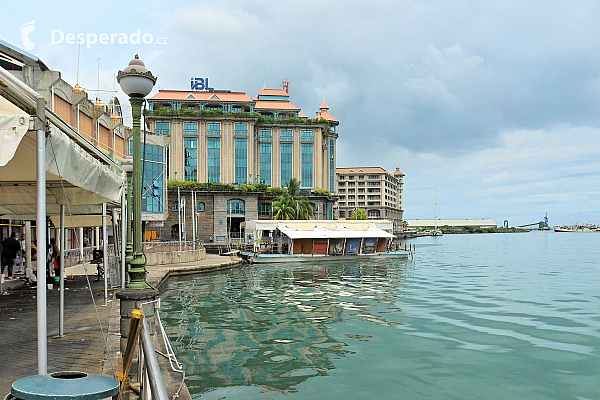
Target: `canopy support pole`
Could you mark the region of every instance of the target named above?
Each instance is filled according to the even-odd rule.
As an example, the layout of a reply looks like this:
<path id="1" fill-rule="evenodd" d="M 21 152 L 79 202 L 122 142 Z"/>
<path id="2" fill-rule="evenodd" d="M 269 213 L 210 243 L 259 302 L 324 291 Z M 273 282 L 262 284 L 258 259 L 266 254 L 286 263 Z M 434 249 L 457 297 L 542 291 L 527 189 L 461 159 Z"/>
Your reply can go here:
<path id="1" fill-rule="evenodd" d="M 64 299 L 64 288 L 65 265 L 64 261 L 65 237 L 65 205 L 60 205 L 60 235 L 59 250 L 60 254 L 59 259 L 60 266 L 59 271 L 60 292 L 59 303 L 59 337 L 64 337 L 64 308 L 65 304 Z"/>
<path id="2" fill-rule="evenodd" d="M 38 249 L 37 286 L 37 333 L 38 355 L 38 374 L 43 375 L 47 373 L 47 340 L 46 273 L 46 244 L 47 240 L 46 235 L 46 173 L 45 169 L 46 161 L 46 132 L 45 101 L 43 97 L 38 95 L 36 98 L 36 111 L 35 128 L 37 131 L 36 141 L 37 161 L 37 185 L 36 189 L 37 197 L 36 220 L 36 226 Z"/>
<path id="3" fill-rule="evenodd" d="M 102 202 L 102 243 L 103 257 L 104 279 L 104 306 L 107 306 L 108 300 L 108 296 L 107 283 L 109 271 L 108 254 L 108 249 L 107 218 L 107 204 Z"/>

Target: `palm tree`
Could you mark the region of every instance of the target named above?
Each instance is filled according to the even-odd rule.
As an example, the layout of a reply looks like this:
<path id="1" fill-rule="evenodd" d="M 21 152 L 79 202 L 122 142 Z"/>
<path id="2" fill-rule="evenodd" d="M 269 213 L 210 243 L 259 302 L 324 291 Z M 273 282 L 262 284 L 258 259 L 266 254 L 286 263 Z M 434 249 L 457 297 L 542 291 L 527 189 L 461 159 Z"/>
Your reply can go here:
<path id="1" fill-rule="evenodd" d="M 306 197 L 300 193 L 300 181 L 293 177 L 287 184 L 288 186 L 286 192 L 277 199 L 273 204 L 274 219 L 278 220 L 289 219 L 309 219 L 313 217 L 313 211 L 311 206 Z"/>

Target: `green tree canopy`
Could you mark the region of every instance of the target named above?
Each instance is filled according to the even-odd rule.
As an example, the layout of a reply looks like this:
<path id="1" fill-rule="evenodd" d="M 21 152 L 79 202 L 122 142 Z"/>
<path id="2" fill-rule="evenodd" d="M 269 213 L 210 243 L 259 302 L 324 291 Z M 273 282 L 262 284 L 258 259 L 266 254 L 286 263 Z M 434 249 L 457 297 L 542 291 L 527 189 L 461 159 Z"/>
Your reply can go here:
<path id="1" fill-rule="evenodd" d="M 286 191 L 273 202 L 273 218 L 276 220 L 289 220 L 300 219 L 304 220 L 311 219 L 313 216 L 312 208 L 307 198 L 300 193 L 300 181 L 293 177 L 287 184 L 288 186 Z"/>
<path id="2" fill-rule="evenodd" d="M 350 214 L 350 219 L 367 219 L 367 213 L 363 209 L 359 207 Z"/>
<path id="3" fill-rule="evenodd" d="M 350 217 L 351 220 L 366 220 L 368 219 L 366 214 L 365 211 L 360 208 L 358 208 L 354 211 L 353 211 Z"/>

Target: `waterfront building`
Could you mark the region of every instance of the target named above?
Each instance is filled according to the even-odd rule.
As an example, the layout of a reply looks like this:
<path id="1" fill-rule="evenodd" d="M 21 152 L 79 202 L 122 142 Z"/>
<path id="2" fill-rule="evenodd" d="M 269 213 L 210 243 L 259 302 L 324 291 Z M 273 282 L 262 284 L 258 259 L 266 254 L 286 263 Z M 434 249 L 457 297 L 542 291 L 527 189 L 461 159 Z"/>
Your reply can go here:
<path id="1" fill-rule="evenodd" d="M 120 165 L 127 154 L 131 154 L 131 128 L 124 125 L 122 107 L 117 97 L 113 96 L 107 104 L 102 103 L 99 98 L 93 100 L 89 98 L 88 92 L 94 92 L 93 88 L 83 88 L 77 83 L 73 86 L 62 78 L 61 72 L 52 70 L 39 58 L 0 39 L 0 66 L 45 98 L 47 107 L 82 136 L 86 140 Z M 145 155 L 144 164 L 142 211 L 142 219 L 152 225 L 162 224 L 167 215 L 165 206 L 166 180 L 164 172 L 167 158 L 165 148 L 169 142 L 164 136 L 147 133 L 145 146 L 141 153 Z M 78 227 L 85 230 L 93 245 L 99 245 L 99 227 L 102 223 L 100 214 L 85 219 Z M 17 228 L 21 225 L 21 221 L 0 220 L 0 238 L 8 236 L 9 226 Z M 68 246 L 74 247 L 76 239 L 74 232 L 68 232 Z M 51 218 L 52 222 L 58 218 Z"/>
<path id="2" fill-rule="evenodd" d="M 403 181 L 404 175 L 397 166 L 393 174 L 380 167 L 355 167 L 351 168 L 336 168 L 338 202 L 337 203 L 338 217 L 341 219 L 350 217 L 353 211 L 360 207 L 367 215 L 368 219 L 387 219 L 393 222 L 395 234 L 402 231 L 403 211 Z"/>
<path id="3" fill-rule="evenodd" d="M 309 119 L 290 100 L 288 85 L 284 82 L 285 89 L 263 89 L 253 100 L 244 93 L 224 90 L 191 91 L 161 90 L 148 100 L 149 108 L 147 119 L 151 131 L 171 137 L 168 152 L 168 175 L 169 179 L 204 182 L 217 182 L 231 184 L 264 183 L 272 187 L 285 187 L 291 178 L 297 178 L 301 183 L 301 188 L 312 191 L 322 189 L 335 192 L 335 153 L 338 121 L 329 113 L 329 106 L 323 101 L 315 118 Z"/>
<path id="4" fill-rule="evenodd" d="M 147 232 L 152 236 L 165 239 L 178 239 L 181 229 L 182 239 L 193 240 L 194 224 L 194 218 L 197 226 L 196 231 L 196 238 L 208 243 L 224 244 L 229 243 L 247 243 L 251 240 L 245 230 L 246 222 L 254 220 L 272 220 L 272 203 L 278 196 L 267 192 L 255 191 L 244 191 L 232 186 L 230 189 L 214 190 L 201 189 L 193 191 L 172 189 L 168 190 L 168 217 L 164 224 L 147 226 Z M 307 194 L 307 198 L 312 207 L 315 220 L 332 219 L 328 212 L 330 204 L 334 203 L 335 197 L 331 195 L 312 193 Z"/>

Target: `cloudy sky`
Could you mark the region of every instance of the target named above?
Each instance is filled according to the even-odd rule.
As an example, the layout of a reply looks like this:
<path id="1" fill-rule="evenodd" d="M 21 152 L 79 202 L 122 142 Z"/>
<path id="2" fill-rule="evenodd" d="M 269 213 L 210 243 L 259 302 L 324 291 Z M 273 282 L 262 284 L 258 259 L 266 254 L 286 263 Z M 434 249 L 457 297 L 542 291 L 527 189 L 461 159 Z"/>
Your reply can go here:
<path id="1" fill-rule="evenodd" d="M 83 33 L 86 40 L 81 50 L 79 83 L 86 88 L 97 88 L 98 61 L 100 57 L 100 88 L 113 89 L 113 77 L 137 52 L 158 79 L 157 88 L 189 90 L 190 77 L 209 77 L 211 87 L 245 92 L 252 98 L 264 87 L 279 88 L 283 79 L 289 80 L 291 102 L 311 117 L 325 98 L 333 115 L 339 120 L 338 167 L 379 166 L 393 172 L 398 165 L 405 174 L 405 218 L 433 218 L 437 190 L 439 218 L 493 218 L 500 226 L 506 219 L 513 226 L 540 221 L 547 211 L 551 225 L 600 221 L 600 2 L 596 1 L 370 1 L 237 1 L 159 2 L 61 2 L 14 2 L 3 7 L 5 17 L 0 39 L 25 49 L 22 37 L 25 28 L 34 47 L 30 51 L 74 85 L 77 79 L 77 45 L 66 43 L 67 34 Z M 140 36 L 153 44 L 129 43 L 139 28 Z M 109 36 L 108 44 L 90 43 L 103 32 Z M 130 37 L 127 44 L 117 43 L 122 34 Z M 110 45 L 110 34 L 117 34 Z"/>

